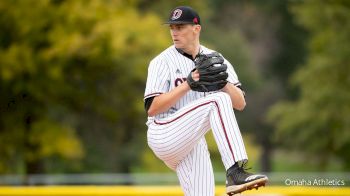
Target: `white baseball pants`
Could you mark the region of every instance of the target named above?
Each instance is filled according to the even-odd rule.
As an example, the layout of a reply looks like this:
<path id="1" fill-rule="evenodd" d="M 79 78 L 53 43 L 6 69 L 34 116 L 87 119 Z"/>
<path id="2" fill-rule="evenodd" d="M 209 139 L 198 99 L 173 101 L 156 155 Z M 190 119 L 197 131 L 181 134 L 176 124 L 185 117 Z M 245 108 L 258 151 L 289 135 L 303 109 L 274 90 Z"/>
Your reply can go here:
<path id="1" fill-rule="evenodd" d="M 148 139 L 148 144 L 158 158 L 164 161 L 167 166 L 176 171 L 182 188 L 186 196 L 214 196 L 215 188 L 213 171 L 207 146 L 204 136 L 211 128 L 225 168 L 230 168 L 235 162 L 248 159 L 243 141 L 234 113 L 230 96 L 226 93 L 222 92 L 218 92 L 199 99 L 185 106 L 169 117 L 151 122 L 148 126 L 149 127 L 147 135 Z"/>

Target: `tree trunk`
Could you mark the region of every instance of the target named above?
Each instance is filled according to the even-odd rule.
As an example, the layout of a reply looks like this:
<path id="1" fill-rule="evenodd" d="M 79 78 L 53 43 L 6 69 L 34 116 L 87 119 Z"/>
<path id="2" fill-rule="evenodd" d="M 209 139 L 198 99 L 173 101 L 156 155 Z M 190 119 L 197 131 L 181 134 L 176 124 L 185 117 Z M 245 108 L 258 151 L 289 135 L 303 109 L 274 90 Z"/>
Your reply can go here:
<path id="1" fill-rule="evenodd" d="M 261 162 L 261 170 L 264 172 L 270 172 L 271 170 L 271 163 L 272 153 L 273 149 L 272 144 L 269 138 L 267 137 L 265 137 L 262 142 L 261 147 L 262 145 L 262 152 L 260 160 Z"/>
<path id="2" fill-rule="evenodd" d="M 262 151 L 263 149 L 261 157 L 261 170 L 264 172 L 270 172 L 271 170 L 271 160 L 272 150 L 271 146 L 267 145 L 264 145 Z"/>
<path id="3" fill-rule="evenodd" d="M 39 174 L 44 173 L 44 170 L 42 162 L 39 158 L 35 156 L 36 152 L 37 152 L 38 146 L 34 144 L 30 143 L 29 139 L 30 137 L 31 127 L 34 119 L 32 115 L 28 114 L 30 115 L 26 115 L 25 120 L 25 132 L 26 136 L 24 140 L 24 159 L 25 169 L 24 184 L 29 185 L 38 184 L 30 181 L 29 175 L 32 174 Z"/>

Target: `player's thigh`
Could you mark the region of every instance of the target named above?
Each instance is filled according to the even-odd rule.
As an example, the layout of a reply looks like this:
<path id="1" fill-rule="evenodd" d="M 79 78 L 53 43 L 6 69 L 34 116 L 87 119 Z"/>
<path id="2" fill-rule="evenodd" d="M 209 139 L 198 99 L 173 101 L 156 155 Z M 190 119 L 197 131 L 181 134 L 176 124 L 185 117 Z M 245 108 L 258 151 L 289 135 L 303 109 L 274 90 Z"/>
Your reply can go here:
<path id="1" fill-rule="evenodd" d="M 173 159 L 180 160 L 189 153 L 199 140 L 199 139 L 203 137 L 210 128 L 209 116 L 210 108 L 213 106 L 205 105 L 193 105 L 193 107 L 186 110 L 180 111 L 176 113 L 172 116 L 168 118 L 163 119 L 154 122 L 149 125 L 149 129 L 147 134 L 148 140 L 148 144 L 158 157 L 165 161 L 166 160 Z"/>

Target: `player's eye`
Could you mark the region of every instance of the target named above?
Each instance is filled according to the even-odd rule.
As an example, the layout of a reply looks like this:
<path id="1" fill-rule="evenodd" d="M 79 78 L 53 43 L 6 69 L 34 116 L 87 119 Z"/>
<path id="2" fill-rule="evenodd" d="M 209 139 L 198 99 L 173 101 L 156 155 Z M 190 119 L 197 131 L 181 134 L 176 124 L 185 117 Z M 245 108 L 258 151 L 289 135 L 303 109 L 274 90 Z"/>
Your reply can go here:
<path id="1" fill-rule="evenodd" d="M 184 25 L 171 25 L 170 28 L 172 30 L 180 30 L 184 28 Z"/>
<path id="2" fill-rule="evenodd" d="M 178 30 L 178 26 L 172 25 L 170 26 L 170 30 Z"/>
<path id="3" fill-rule="evenodd" d="M 178 25 L 177 28 L 179 30 L 183 29 L 184 27 L 184 25 Z"/>

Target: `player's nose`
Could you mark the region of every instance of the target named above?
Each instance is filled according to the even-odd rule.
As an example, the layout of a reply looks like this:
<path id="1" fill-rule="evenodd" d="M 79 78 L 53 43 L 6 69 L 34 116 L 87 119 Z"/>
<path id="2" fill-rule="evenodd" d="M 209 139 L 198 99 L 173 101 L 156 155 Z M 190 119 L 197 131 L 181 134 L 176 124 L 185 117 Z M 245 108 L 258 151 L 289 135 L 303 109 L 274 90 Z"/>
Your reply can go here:
<path id="1" fill-rule="evenodd" d="M 173 40 L 178 39 L 178 35 L 173 33 L 172 32 L 171 36 Z"/>
<path id="2" fill-rule="evenodd" d="M 178 36 L 178 33 L 176 31 L 172 30 L 171 29 L 171 33 L 172 37 L 174 37 Z"/>

